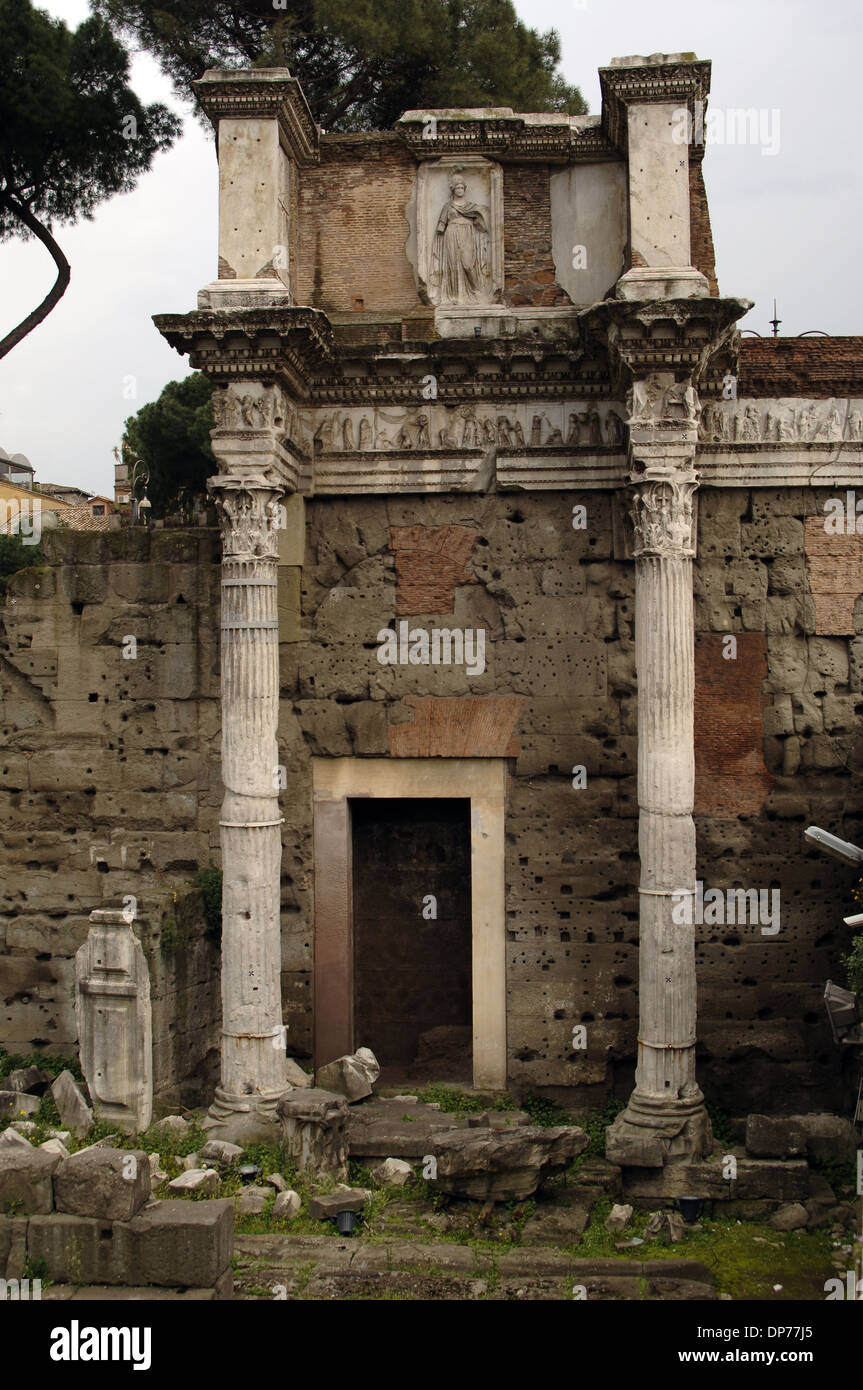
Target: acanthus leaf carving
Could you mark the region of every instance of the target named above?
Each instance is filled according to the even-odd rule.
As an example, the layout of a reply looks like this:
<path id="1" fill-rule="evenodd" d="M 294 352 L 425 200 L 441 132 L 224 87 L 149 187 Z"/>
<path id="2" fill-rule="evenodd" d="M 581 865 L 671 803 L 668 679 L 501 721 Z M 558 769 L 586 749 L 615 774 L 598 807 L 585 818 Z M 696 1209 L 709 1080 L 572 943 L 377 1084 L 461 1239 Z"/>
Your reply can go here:
<path id="1" fill-rule="evenodd" d="M 691 557 L 695 554 L 693 523 L 693 500 L 697 485 L 694 479 L 668 478 L 644 480 L 636 484 L 630 513 L 635 532 L 634 556 Z"/>

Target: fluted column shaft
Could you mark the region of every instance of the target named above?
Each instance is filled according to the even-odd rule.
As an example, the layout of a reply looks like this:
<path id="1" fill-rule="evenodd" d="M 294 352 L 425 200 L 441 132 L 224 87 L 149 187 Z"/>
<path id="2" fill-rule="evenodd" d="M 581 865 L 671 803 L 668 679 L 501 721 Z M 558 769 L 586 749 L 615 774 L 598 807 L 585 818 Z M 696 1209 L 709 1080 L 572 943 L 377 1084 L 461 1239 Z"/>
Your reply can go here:
<path id="1" fill-rule="evenodd" d="M 694 700 L 694 633 L 691 559 L 680 555 L 647 554 L 636 559 L 636 661 L 638 685 L 638 775 L 640 879 L 640 997 L 637 1093 L 647 1098 L 676 1099 L 690 1093 L 695 1084 L 695 1037 L 696 999 L 694 938 L 691 915 L 680 912 L 680 893 L 695 888 L 696 852 L 693 810 L 694 776 L 693 715 Z M 675 922 L 674 916 L 689 916 L 689 924 Z"/>
<path id="2" fill-rule="evenodd" d="M 658 1167 L 667 1162 L 701 1157 L 711 1149 L 710 1125 L 695 1075 L 696 995 L 693 899 L 696 879 L 696 846 L 694 822 L 694 642 L 693 559 L 695 552 L 694 496 L 697 484 L 694 461 L 697 444 L 698 399 L 690 381 L 677 382 L 671 373 L 652 375 L 634 382 L 629 401 L 633 552 L 636 568 L 635 639 L 638 692 L 638 775 L 640 884 L 638 1056 L 634 1090 L 627 1107 L 608 1132 L 606 1154 L 624 1166 Z"/>
<path id="3" fill-rule="evenodd" d="M 279 685 L 277 578 L 277 515 L 281 489 L 268 477 L 248 468 L 210 481 L 220 515 L 223 546 L 221 585 L 221 684 L 223 800 L 220 821 L 223 879 L 222 920 L 222 1022 L 221 1081 L 211 1115 L 221 1119 L 228 1112 L 271 1110 L 285 1086 L 285 1055 L 281 1005 L 280 894 L 281 829 L 277 773 L 277 736 Z"/>

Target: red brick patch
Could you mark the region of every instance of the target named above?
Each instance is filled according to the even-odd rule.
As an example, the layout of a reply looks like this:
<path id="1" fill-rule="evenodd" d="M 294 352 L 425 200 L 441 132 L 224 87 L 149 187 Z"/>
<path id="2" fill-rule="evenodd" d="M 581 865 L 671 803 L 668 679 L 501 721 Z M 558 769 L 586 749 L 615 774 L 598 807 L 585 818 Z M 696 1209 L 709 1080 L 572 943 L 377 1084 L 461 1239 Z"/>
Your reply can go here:
<path id="1" fill-rule="evenodd" d="M 741 814 L 758 815 L 775 781 L 764 764 L 762 711 L 770 697 L 762 693 L 762 684 L 768 674 L 766 636 L 762 633 L 737 633 L 737 659 L 723 658 L 723 633 L 705 633 L 696 635 L 695 660 L 695 814 L 732 819 Z"/>
<path id="2" fill-rule="evenodd" d="M 416 525 L 409 527 L 393 527 L 390 531 L 390 549 L 394 551 L 397 581 L 396 614 L 400 616 L 423 614 L 444 614 L 453 612 L 456 586 L 477 582 L 467 568 L 470 555 L 479 532 L 473 528 L 453 525 L 438 527 Z"/>
<path id="3" fill-rule="evenodd" d="M 414 708 L 414 722 L 390 725 L 388 730 L 389 752 L 392 757 L 517 757 L 521 749 L 517 728 L 524 700 L 522 696 L 432 698 L 410 696 L 404 702 Z"/>

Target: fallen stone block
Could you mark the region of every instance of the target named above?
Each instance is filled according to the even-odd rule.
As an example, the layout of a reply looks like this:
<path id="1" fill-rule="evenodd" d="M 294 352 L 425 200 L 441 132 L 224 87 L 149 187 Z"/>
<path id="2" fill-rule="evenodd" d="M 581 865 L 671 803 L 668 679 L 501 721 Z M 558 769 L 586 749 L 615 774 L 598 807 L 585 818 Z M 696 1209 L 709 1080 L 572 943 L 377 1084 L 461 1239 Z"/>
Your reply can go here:
<path id="1" fill-rule="evenodd" d="M 278 1191 L 273 1208 L 272 1215 L 276 1220 L 291 1220 L 299 1213 L 302 1204 L 299 1194 L 292 1190 Z"/>
<path id="2" fill-rule="evenodd" d="M 614 1204 L 604 1224 L 606 1231 L 610 1234 L 620 1234 L 630 1222 L 633 1214 L 633 1209 L 631 1205 Z"/>
<path id="3" fill-rule="evenodd" d="M 13 1217 L 2 1215 L 0 1219 L 0 1278 L 21 1280 L 27 1265 L 27 1232 L 30 1218 L 26 1216 Z"/>
<path id="4" fill-rule="evenodd" d="M 808 1195 L 808 1168 L 805 1160 L 771 1160 L 736 1157 L 736 1179 L 727 1179 L 721 1153 L 710 1159 L 671 1165 L 656 1172 L 646 1172 L 640 1169 L 624 1169 L 623 1184 L 626 1198 L 649 1201 L 691 1196 L 723 1201 L 772 1200 L 786 1202 L 805 1199 Z"/>
<path id="5" fill-rule="evenodd" d="M 814 1113 L 789 1117 L 805 1135 L 805 1152 L 810 1162 L 821 1164 L 831 1163 L 843 1166 L 855 1162 L 858 1143 L 855 1127 L 849 1119 L 827 1113 Z"/>
<path id="6" fill-rule="evenodd" d="M 561 1126 L 547 1128 L 534 1126 L 517 1128 L 511 1131 L 453 1130 L 437 1134 L 432 1148 L 437 1160 L 436 1187 L 449 1194 L 486 1202 L 525 1198 L 532 1195 L 547 1178 L 564 1171 L 587 1146 L 589 1137 L 578 1127 Z"/>
<path id="7" fill-rule="evenodd" d="M 40 1098 L 17 1090 L 0 1090 L 0 1118 L 7 1118 L 22 1119 L 37 1113 L 41 1104 Z"/>
<path id="8" fill-rule="evenodd" d="M 256 1185 L 243 1187 L 234 1200 L 235 1210 L 242 1215 L 258 1215 L 262 1213 L 273 1195 L 273 1191 Z"/>
<path id="9" fill-rule="evenodd" d="M 468 1128 L 489 1128 L 503 1130 L 514 1127 L 525 1126 L 531 1126 L 533 1122 L 529 1114 L 524 1111 L 487 1111 L 478 1113 L 468 1113 Z"/>
<path id="10" fill-rule="evenodd" d="M 404 1186 L 414 1178 L 414 1171 L 410 1164 L 399 1158 L 387 1158 L 383 1163 L 372 1169 L 372 1176 L 378 1183 L 400 1186 Z"/>
<path id="11" fill-rule="evenodd" d="M 198 1153 L 193 1153 L 180 1158 L 180 1167 L 185 1171 L 191 1171 L 203 1166 Z"/>
<path id="12" fill-rule="evenodd" d="M 38 1125 L 32 1121 L 23 1120 L 19 1121 L 14 1121 L 7 1127 L 14 1130 L 28 1139 L 38 1132 Z"/>
<path id="13" fill-rule="evenodd" d="M 8 1089 L 15 1091 L 26 1092 L 41 1097 L 54 1080 L 53 1074 L 35 1066 L 13 1070 L 7 1077 L 6 1082 Z"/>
<path id="14" fill-rule="evenodd" d="M 178 1140 L 185 1138 L 191 1129 L 190 1123 L 182 1117 L 177 1115 L 167 1115 L 150 1126 L 150 1132 L 162 1137 Z"/>
<path id="15" fill-rule="evenodd" d="M 26 1137 L 17 1130 L 9 1126 L 0 1135 L 0 1147 L 21 1148 L 29 1149 L 34 1147 Z"/>
<path id="16" fill-rule="evenodd" d="M 241 1146 L 217 1139 L 211 1139 L 206 1142 L 199 1151 L 199 1157 L 203 1160 L 215 1161 L 221 1166 L 229 1166 L 241 1157 L 243 1150 Z"/>
<path id="17" fill-rule="evenodd" d="M 46 1140 L 38 1146 L 42 1150 L 47 1153 L 56 1155 L 62 1159 L 66 1159 L 70 1157 L 69 1151 L 66 1147 L 60 1140 L 51 1138 Z"/>
<path id="18" fill-rule="evenodd" d="M 199 1192 L 212 1193 L 218 1190 L 220 1183 L 218 1172 L 213 1169 L 193 1169 L 183 1173 L 169 1182 L 168 1186 L 171 1190 L 185 1192 Z"/>
<path id="19" fill-rule="evenodd" d="M 745 1145 L 748 1154 L 753 1157 L 783 1159 L 801 1157 L 806 1154 L 806 1135 L 794 1117 L 771 1116 L 752 1114 L 747 1117 Z"/>
<path id="20" fill-rule="evenodd" d="M 287 1184 L 284 1178 L 280 1174 L 274 1173 L 262 1177 L 261 1182 L 274 1188 L 277 1192 L 282 1193 L 288 1190 Z"/>
<path id="21" fill-rule="evenodd" d="M 180 1114 L 168 1114 L 151 1124 L 150 1128 L 160 1138 L 167 1137 L 180 1140 L 185 1138 L 192 1129 L 192 1122 Z"/>
<path id="22" fill-rule="evenodd" d="M 47 1131 L 46 1138 L 59 1140 L 63 1144 L 68 1146 L 73 1136 L 69 1130 L 52 1128 Z"/>
<path id="23" fill-rule="evenodd" d="M 82 1091 L 68 1070 L 59 1075 L 50 1088 L 52 1096 L 63 1124 L 78 1138 L 86 1137 L 93 1125 L 94 1121 L 93 1111 L 88 1104 Z"/>
<path id="24" fill-rule="evenodd" d="M 47 1214 L 54 1208 L 53 1175 L 62 1161 L 57 1157 L 27 1143 L 26 1147 L 6 1146 L 0 1152 L 0 1212 L 18 1211 L 28 1214 Z"/>
<path id="25" fill-rule="evenodd" d="M 229 1266 L 233 1252 L 233 1203 L 227 1199 L 203 1202 L 172 1200 L 149 1205 L 130 1221 L 109 1223 L 98 1219 L 59 1213 L 31 1218 L 28 1230 L 28 1248 L 32 1261 L 45 1261 L 46 1277 L 58 1283 L 199 1288 L 212 1287 Z"/>
<path id="26" fill-rule="evenodd" d="M 105 1149 L 87 1149 L 71 1156 L 59 1166 L 54 1178 L 55 1207 L 58 1211 L 76 1215 L 97 1217 L 112 1220 L 128 1221 L 137 1214 L 151 1195 L 151 1178 L 149 1156 L 143 1151 Z"/>
<path id="27" fill-rule="evenodd" d="M 300 1170 L 317 1175 L 329 1174 L 342 1178 L 347 1177 L 347 1102 L 344 1096 L 317 1088 L 289 1091 L 278 1100 L 277 1107 L 283 1140 L 289 1154 Z"/>
<path id="28" fill-rule="evenodd" d="M 285 1061 L 286 1071 L 286 1082 L 289 1086 L 297 1088 L 312 1088 L 315 1084 L 315 1079 L 313 1075 L 305 1072 L 299 1064 L 292 1058 L 288 1057 Z"/>
<path id="29" fill-rule="evenodd" d="M 366 1190 L 343 1188 L 343 1189 L 311 1198 L 308 1204 L 308 1215 L 315 1220 L 334 1219 L 339 1212 L 346 1211 L 359 1213 L 363 1211 L 367 1197 Z"/>
<path id="30" fill-rule="evenodd" d="M 345 1055 L 318 1069 L 315 1080 L 315 1086 L 319 1089 L 342 1095 L 351 1103 L 372 1095 L 374 1084 L 380 1074 L 380 1067 L 372 1051 L 366 1048 L 358 1048 L 354 1054 Z"/>
<path id="31" fill-rule="evenodd" d="M 791 1231 L 805 1228 L 808 1223 L 809 1215 L 805 1206 L 801 1203 L 791 1203 L 781 1207 L 769 1219 L 770 1226 L 779 1231 Z"/>

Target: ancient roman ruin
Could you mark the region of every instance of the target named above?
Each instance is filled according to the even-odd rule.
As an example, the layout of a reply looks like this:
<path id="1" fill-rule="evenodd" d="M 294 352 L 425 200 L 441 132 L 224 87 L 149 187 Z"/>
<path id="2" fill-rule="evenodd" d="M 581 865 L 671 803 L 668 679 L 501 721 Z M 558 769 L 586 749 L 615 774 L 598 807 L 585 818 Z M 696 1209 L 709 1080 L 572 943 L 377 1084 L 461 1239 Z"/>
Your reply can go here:
<path id="1" fill-rule="evenodd" d="M 707 1100 L 746 1114 L 852 1113 L 857 1071 L 834 1047 L 821 997 L 846 943 L 838 930 L 848 874 L 806 849 L 802 831 L 814 822 L 863 839 L 859 777 L 863 652 L 863 339 L 750 339 L 738 331 L 750 301 L 719 291 L 699 143 L 676 140 L 680 113 L 708 100 L 711 63 L 681 54 L 613 59 L 601 72 L 602 110 L 597 116 L 540 115 L 503 109 L 406 111 L 391 132 L 322 135 L 297 80 L 285 69 L 206 72 L 195 93 L 216 134 L 219 186 L 218 270 L 186 314 L 156 314 L 158 332 L 215 386 L 212 493 L 219 529 L 51 539 L 53 569 L 21 573 L 9 588 L 0 679 L 4 725 L 3 1046 L 80 1048 L 105 1110 L 143 1129 L 152 1105 L 207 1104 L 211 1140 L 236 1145 L 282 1132 L 309 1163 L 342 1170 L 346 1108 L 327 1100 L 319 1070 L 366 1047 L 386 1078 L 455 1080 L 483 1091 L 534 1091 L 577 1108 L 628 1096 L 605 1150 L 637 1196 L 680 1196 L 714 1150 Z M 172 893 L 210 862 L 223 869 L 221 949 L 193 924 L 180 963 L 157 945 Z M 296 1062 L 318 1069 L 317 1087 L 304 1092 Z M 779 892 L 776 911 L 759 914 L 760 895 Z"/>

